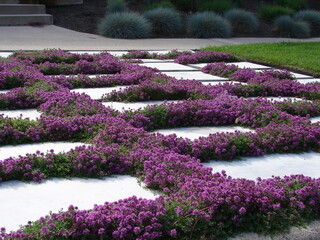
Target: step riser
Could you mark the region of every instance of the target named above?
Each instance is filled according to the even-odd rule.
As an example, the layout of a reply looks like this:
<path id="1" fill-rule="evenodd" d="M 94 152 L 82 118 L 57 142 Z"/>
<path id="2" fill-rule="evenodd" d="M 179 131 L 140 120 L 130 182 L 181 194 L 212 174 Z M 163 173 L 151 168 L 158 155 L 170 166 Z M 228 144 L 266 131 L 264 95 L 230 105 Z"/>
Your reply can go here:
<path id="1" fill-rule="evenodd" d="M 0 26 L 13 26 L 32 25 L 51 25 L 53 24 L 53 20 L 51 15 L 39 16 L 1 16 L 0 14 Z"/>
<path id="2" fill-rule="evenodd" d="M 18 4 L 21 2 L 18 0 L 0 0 L 0 4 Z"/>
<path id="3" fill-rule="evenodd" d="M 22 5 L 16 4 L 18 5 L 0 5 L 0 14 L 45 14 L 45 6 L 43 5 L 29 5 L 31 6 Z"/>

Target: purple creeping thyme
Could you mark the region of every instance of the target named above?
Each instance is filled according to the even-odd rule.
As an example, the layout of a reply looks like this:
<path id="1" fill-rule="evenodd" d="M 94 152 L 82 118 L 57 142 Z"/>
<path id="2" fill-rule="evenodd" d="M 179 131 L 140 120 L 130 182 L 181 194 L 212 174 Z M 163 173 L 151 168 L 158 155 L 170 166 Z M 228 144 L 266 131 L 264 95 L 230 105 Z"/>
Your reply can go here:
<path id="1" fill-rule="evenodd" d="M 225 53 L 210 51 L 198 51 L 194 53 L 187 55 L 182 55 L 178 56 L 175 60 L 176 63 L 183 64 L 190 64 L 203 63 L 222 62 L 237 62 L 238 58 L 233 55 L 235 54 L 229 53 Z"/>
<path id="2" fill-rule="evenodd" d="M 154 200 L 139 199 L 135 197 L 95 206 L 89 210 L 81 210 L 71 205 L 67 211 L 48 215 L 11 233 L 1 228 L 0 239 L 112 239 L 224 239 L 242 230 L 265 232 L 282 230 L 291 224 L 296 224 L 306 219 L 317 219 L 320 215 L 320 180 L 300 175 L 272 178 L 254 181 L 243 179 L 233 179 L 224 172 L 216 173 L 200 163 L 209 160 L 229 160 L 244 156 L 257 156 L 273 153 L 320 150 L 320 126 L 310 123 L 309 116 L 319 116 L 319 100 L 300 102 L 270 102 L 263 98 L 251 99 L 241 98 L 249 96 L 296 96 L 311 99 L 320 99 L 319 84 L 301 84 L 293 80 L 287 71 L 267 70 L 257 74 L 247 69 L 241 69 L 221 63 L 209 64 L 208 70 L 216 68 L 232 80 L 245 82 L 249 85 L 224 83 L 216 86 L 203 86 L 200 82 L 178 80 L 167 77 L 155 70 L 149 70 L 136 64 L 121 61 L 105 53 L 96 55 L 72 54 L 59 49 L 31 53 L 17 52 L 5 62 L 0 62 L 0 70 L 3 74 L 0 86 L 14 88 L 9 93 L 0 95 L 1 109 L 38 107 L 44 114 L 36 121 L 0 117 L 0 144 L 14 144 L 47 141 L 69 140 L 88 141 L 94 145 L 78 147 L 66 153 L 36 153 L 0 161 L 0 181 L 17 180 L 39 181 L 49 177 L 101 177 L 113 174 L 131 174 L 137 176 L 149 187 L 160 191 L 164 195 Z M 77 87 L 93 87 L 112 86 L 117 84 L 135 85 L 123 91 L 110 94 L 106 99 L 120 101 L 185 99 L 178 103 L 165 103 L 159 106 L 152 106 L 136 111 L 126 111 L 120 114 L 83 94 L 72 93 L 68 90 Z M 209 125 L 240 125 L 255 129 L 249 133 L 217 133 L 194 140 L 179 138 L 174 134 L 166 136 L 145 131 L 158 128 Z M 174 52 L 164 55 L 139 52 L 130 52 L 126 57 L 176 58 L 176 62 L 186 64 L 190 63 L 237 60 L 233 55 L 211 52 L 182 53 Z M 92 79 L 85 75 L 73 76 L 43 76 L 43 74 L 117 73 Z M 14 80 L 10 87 L 9 78 Z"/>
<path id="3" fill-rule="evenodd" d="M 181 51 L 173 50 L 167 53 L 161 54 L 163 53 L 151 53 L 147 51 L 133 50 L 135 51 L 130 51 L 122 56 L 121 58 L 126 59 L 163 59 L 161 60 L 170 59 L 174 59 L 180 56 L 185 55 L 190 55 L 193 53 L 190 51 Z"/>

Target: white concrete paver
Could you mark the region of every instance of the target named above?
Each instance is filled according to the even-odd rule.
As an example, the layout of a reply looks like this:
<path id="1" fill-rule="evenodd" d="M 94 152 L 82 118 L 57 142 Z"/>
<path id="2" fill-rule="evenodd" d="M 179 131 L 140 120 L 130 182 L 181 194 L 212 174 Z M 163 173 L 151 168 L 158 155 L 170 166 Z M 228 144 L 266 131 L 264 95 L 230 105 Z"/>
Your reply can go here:
<path id="1" fill-rule="evenodd" d="M 320 83 L 320 78 L 314 78 L 312 79 L 299 79 L 296 81 L 303 84 L 312 83 Z"/>
<path id="2" fill-rule="evenodd" d="M 87 51 L 82 51 L 84 50 L 80 51 L 70 51 L 70 53 L 81 54 L 89 54 L 93 55 L 95 54 L 99 54 L 103 51 L 89 51 L 91 50 Z"/>
<path id="3" fill-rule="evenodd" d="M 307 101 L 309 100 L 305 100 L 301 98 L 291 97 L 264 97 L 264 99 L 268 100 L 266 101 L 279 102 L 283 102 L 288 100 L 295 101 Z M 250 97 L 247 99 L 256 99 L 259 97 Z"/>
<path id="4" fill-rule="evenodd" d="M 310 118 L 310 120 L 313 124 L 314 123 L 320 122 L 320 116 L 318 117 L 314 117 Z"/>
<path id="5" fill-rule="evenodd" d="M 97 100 L 101 99 L 104 94 L 110 93 L 113 91 L 118 91 L 126 88 L 129 86 L 116 86 L 114 87 L 95 88 L 81 88 L 70 90 L 73 92 L 79 93 L 83 93 L 89 95 L 92 99 Z"/>
<path id="6" fill-rule="evenodd" d="M 0 52 L 0 57 L 6 58 L 12 54 L 14 52 Z"/>
<path id="7" fill-rule="evenodd" d="M 0 111 L 0 115 L 4 114 L 3 115 L 4 117 L 15 118 L 19 118 L 21 116 L 23 119 L 28 118 L 31 120 L 35 120 L 41 116 L 41 112 L 39 112 L 35 109 L 23 109 L 19 110 L 6 110 Z"/>
<path id="8" fill-rule="evenodd" d="M 0 90 L 0 94 L 5 94 L 9 92 L 11 90 Z"/>
<path id="9" fill-rule="evenodd" d="M 312 79 L 313 77 L 309 75 L 302 74 L 293 72 L 289 72 L 297 79 Z"/>
<path id="10" fill-rule="evenodd" d="M 116 57 L 122 57 L 123 55 L 128 53 L 128 51 L 108 51 L 110 54 Z"/>
<path id="11" fill-rule="evenodd" d="M 6 217 L 0 217 L 0 226 L 5 227 L 8 232 L 19 229 L 19 225 L 25 225 L 29 220 L 34 221 L 44 216 L 48 215 L 50 211 L 57 213 L 62 209 L 67 210 L 70 205 L 77 206 L 80 210 L 92 209 L 95 204 L 103 205 L 106 202 L 112 202 L 133 196 L 149 199 L 155 199 L 158 195 L 140 186 L 136 178 L 129 176 L 125 176 L 116 175 L 111 177 L 107 177 L 103 179 L 81 179 L 77 178 L 65 179 L 59 179 L 57 178 L 46 180 L 41 183 L 26 183 L 18 181 L 11 181 L 0 183 L 0 216 Z"/>
<path id="12" fill-rule="evenodd" d="M 227 174 L 235 178 L 244 178 L 254 180 L 259 177 L 263 178 L 269 178 L 273 176 L 280 176 L 282 177 L 286 175 L 288 176 L 294 174 L 303 174 L 310 177 L 319 178 L 320 174 L 319 170 L 320 168 L 320 160 L 319 162 L 320 153 L 310 152 L 309 153 L 293 154 L 275 154 L 256 157 L 244 157 L 237 161 L 211 161 L 202 165 L 213 168 L 213 172 L 219 172 L 225 170 Z"/>
<path id="13" fill-rule="evenodd" d="M 135 110 L 142 109 L 148 106 L 153 105 L 159 105 L 165 103 L 175 103 L 179 102 L 179 100 L 175 101 L 173 100 L 169 100 L 171 101 L 153 101 L 135 102 L 128 103 L 124 102 L 103 102 L 102 104 L 107 107 L 110 107 L 116 110 L 120 111 L 131 110 Z"/>
<path id="14" fill-rule="evenodd" d="M 270 69 L 271 67 L 259 64 L 248 62 L 230 62 L 232 63 L 227 63 L 227 65 L 235 65 L 240 68 L 244 68 L 257 69 Z"/>
<path id="15" fill-rule="evenodd" d="M 209 64 L 210 63 L 200 63 L 196 64 L 188 64 L 187 66 L 193 67 L 194 68 L 201 69 Z"/>
<path id="16" fill-rule="evenodd" d="M 237 126 L 213 126 L 215 127 L 209 126 L 211 127 L 186 127 L 178 128 L 164 129 L 160 129 L 153 132 L 158 133 L 160 133 L 165 135 L 176 134 L 178 138 L 179 137 L 188 138 L 192 140 L 197 139 L 200 137 L 206 137 L 210 135 L 210 134 L 226 132 L 233 132 L 237 131 L 244 132 L 253 132 L 254 130 Z"/>
<path id="17" fill-rule="evenodd" d="M 187 66 L 175 63 L 167 63 L 163 62 L 165 63 L 143 63 L 139 65 L 144 66 L 152 68 L 156 68 L 161 71 L 197 71 L 197 69 Z"/>
<path id="18" fill-rule="evenodd" d="M 228 79 L 217 76 L 212 75 L 204 73 L 200 71 L 187 71 L 171 72 L 167 72 L 163 71 L 162 73 L 163 73 L 171 77 L 173 77 L 179 80 L 179 79 L 188 80 L 208 81 L 228 81 Z"/>
<path id="19" fill-rule="evenodd" d="M 161 63 L 168 62 L 172 62 L 175 60 L 171 59 L 162 60 L 158 59 L 138 59 L 140 60 L 144 63 Z"/>
<path id="20" fill-rule="evenodd" d="M 43 143 L 37 143 L 14 145 L 9 145 L 1 146 L 0 149 L 0 160 L 3 160 L 10 157 L 14 157 L 15 158 L 19 156 L 19 155 L 23 156 L 27 154 L 28 153 L 36 153 L 38 150 L 44 153 L 46 153 L 52 149 L 53 149 L 55 153 L 70 151 L 72 149 L 73 149 L 78 146 L 89 145 L 84 143 L 78 142 L 45 142 Z"/>
<path id="21" fill-rule="evenodd" d="M 302 74 L 293 72 L 290 72 L 291 75 L 295 78 L 299 80 L 300 79 L 312 79 L 313 77 L 309 75 Z M 254 70 L 257 72 L 261 72 L 264 70 Z M 277 70 L 276 68 L 275 70 Z"/>

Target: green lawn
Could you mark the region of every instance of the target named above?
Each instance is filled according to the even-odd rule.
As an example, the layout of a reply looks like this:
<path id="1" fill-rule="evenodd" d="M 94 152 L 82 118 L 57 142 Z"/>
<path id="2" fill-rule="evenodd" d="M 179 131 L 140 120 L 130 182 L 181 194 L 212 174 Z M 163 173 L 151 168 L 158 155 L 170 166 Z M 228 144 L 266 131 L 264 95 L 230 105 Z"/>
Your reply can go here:
<path id="1" fill-rule="evenodd" d="M 245 60 L 247 60 L 274 65 L 276 66 L 309 73 L 320 76 L 320 42 L 283 42 L 279 43 L 272 43 L 252 44 L 234 45 L 218 46 L 220 47 L 212 46 L 204 48 L 206 50 L 210 50 L 222 52 L 231 52 Z"/>

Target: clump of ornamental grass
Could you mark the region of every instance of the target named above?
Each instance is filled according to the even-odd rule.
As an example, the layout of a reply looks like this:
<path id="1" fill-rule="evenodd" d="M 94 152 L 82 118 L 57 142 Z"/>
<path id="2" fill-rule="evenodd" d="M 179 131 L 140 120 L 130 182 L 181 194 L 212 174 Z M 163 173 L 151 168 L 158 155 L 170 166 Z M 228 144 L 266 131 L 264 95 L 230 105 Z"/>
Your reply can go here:
<path id="1" fill-rule="evenodd" d="M 308 38 L 310 35 L 310 29 L 309 25 L 305 22 L 301 21 L 296 21 L 291 18 L 292 17 L 286 16 L 281 16 L 276 19 L 274 23 L 275 27 L 275 30 L 278 34 L 279 35 L 283 37 L 298 38 Z"/>
<path id="2" fill-rule="evenodd" d="M 129 39 L 133 39 L 146 38 L 150 36 L 151 28 L 151 24 L 142 16 L 136 13 L 128 12 L 130 13 L 115 13 L 107 15 L 104 17 L 98 26 L 98 34 L 103 36 L 112 38 Z"/>
<path id="3" fill-rule="evenodd" d="M 172 34 L 180 31 L 182 26 L 182 23 L 180 15 L 177 11 L 171 8 L 164 8 L 160 7 L 160 8 L 153 9 L 145 12 L 144 17 L 151 23 L 153 32 L 157 34 Z"/>
<path id="4" fill-rule="evenodd" d="M 253 13 L 240 9 L 233 9 L 229 11 L 227 11 L 224 15 L 224 16 L 231 24 L 234 31 L 239 32 L 253 32 L 257 30 L 259 26 L 259 24 L 258 20 Z"/>
<path id="5" fill-rule="evenodd" d="M 196 13 L 189 17 L 187 25 L 187 29 L 188 33 L 191 37 L 202 38 L 227 38 L 231 36 L 231 25 L 228 23 L 229 22 L 220 16 L 212 12 L 204 12 L 202 13 Z"/>
<path id="6" fill-rule="evenodd" d="M 108 2 L 107 9 L 106 13 L 108 14 L 120 12 L 127 12 L 128 10 L 128 8 L 126 2 L 123 0 L 109 0 Z"/>
<path id="7" fill-rule="evenodd" d="M 308 23 L 310 27 L 312 32 L 315 34 L 320 34 L 320 11 L 308 10 L 298 11 L 294 16 L 294 19 L 297 21 L 303 21 Z"/>

